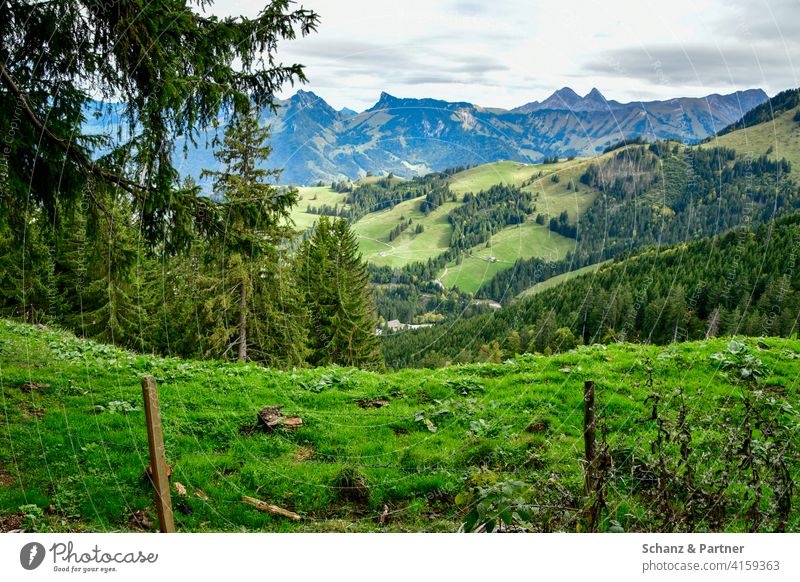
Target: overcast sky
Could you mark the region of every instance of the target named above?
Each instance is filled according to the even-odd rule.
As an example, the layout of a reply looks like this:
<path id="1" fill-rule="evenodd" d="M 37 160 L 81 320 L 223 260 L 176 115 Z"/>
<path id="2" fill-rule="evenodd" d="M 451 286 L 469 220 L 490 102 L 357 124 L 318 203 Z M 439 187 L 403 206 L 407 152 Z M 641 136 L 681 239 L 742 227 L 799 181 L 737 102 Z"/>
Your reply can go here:
<path id="1" fill-rule="evenodd" d="M 761 87 L 771 95 L 786 88 L 800 86 L 800 0 L 579 0 L 306 0 L 301 4 L 321 15 L 318 33 L 279 45 L 279 60 L 304 63 L 309 82 L 304 88 L 318 94 L 336 108 L 348 107 L 360 111 L 374 104 L 382 90 L 399 97 L 428 97 L 508 108 L 544 98 L 560 87 L 569 86 L 582 95 L 597 87 L 607 98 L 627 101 L 726 93 L 740 89 Z M 218 0 L 214 13 L 255 15 L 264 2 L 253 0 Z M 283 97 L 295 92 L 288 88 Z"/>

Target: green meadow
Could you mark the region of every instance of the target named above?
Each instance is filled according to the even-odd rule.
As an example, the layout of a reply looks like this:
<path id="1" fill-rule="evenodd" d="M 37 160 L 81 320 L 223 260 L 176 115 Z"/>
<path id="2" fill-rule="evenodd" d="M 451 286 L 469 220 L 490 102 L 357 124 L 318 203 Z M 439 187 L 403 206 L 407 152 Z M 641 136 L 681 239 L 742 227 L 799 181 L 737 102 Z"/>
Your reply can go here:
<path id="1" fill-rule="evenodd" d="M 145 373 L 157 378 L 176 525 L 179 531 L 456 531 L 488 489 L 499 485 L 514 491 L 514 501 L 533 511 L 532 524 L 536 531 L 583 531 L 583 381 L 596 381 L 599 417 L 615 464 L 599 529 L 646 531 L 660 526 L 648 489 L 640 480 L 658 464 L 649 451 L 657 433 L 647 398 L 652 393 L 662 394 L 661 414 L 673 418 L 677 386 L 689 405 L 697 474 L 711 476 L 719 460 L 714 452 L 741 420 L 744 388 L 722 372 L 715 354 L 727 350 L 728 339 L 666 346 L 620 344 L 588 346 L 555 356 L 523 355 L 499 364 L 478 364 L 440 369 L 377 373 L 339 367 L 280 371 L 254 365 L 151 357 L 80 339 L 66 332 L 0 320 L 0 386 L 2 393 L 0 464 L 0 524 L 20 520 L 33 531 L 135 531 L 155 528 L 154 496 L 144 471 L 149 462 L 140 381 Z M 796 426 L 800 341 L 769 338 L 743 341 L 768 370 L 761 385 L 785 406 L 788 426 Z M 744 526 L 742 481 L 732 472 L 724 488 L 727 531 L 740 531 Z M 279 405 L 285 415 L 302 417 L 302 428 L 263 433 L 255 427 L 260 408 Z M 251 496 L 300 514 L 297 522 L 259 511 L 242 502 L 242 496 Z M 793 509 L 788 529 L 798 531 L 798 511 Z M 771 500 L 765 481 L 763 503 Z"/>
<path id="2" fill-rule="evenodd" d="M 414 262 L 426 260 L 437 256 L 448 249 L 452 228 L 446 215 L 460 203 L 448 202 L 426 215 L 418 209 L 423 198 L 417 198 L 399 203 L 392 208 L 368 214 L 353 225 L 353 230 L 359 238 L 360 248 L 365 259 L 373 264 L 397 267 Z M 412 224 L 393 241 L 389 241 L 389 234 L 399 223 L 412 219 Z M 419 223 L 425 229 L 420 233 L 416 233 L 415 229 Z"/>
<path id="3" fill-rule="evenodd" d="M 748 155 L 754 158 L 765 155 L 775 159 L 786 158 L 792 165 L 792 174 L 796 176 L 800 170 L 800 123 L 794 120 L 794 116 L 800 111 L 800 107 L 795 108 L 778 114 L 770 121 L 734 131 L 719 137 L 713 137 L 707 142 L 696 147 L 729 147 L 744 155 Z"/>
<path id="4" fill-rule="evenodd" d="M 517 259 L 537 257 L 549 260 L 560 260 L 576 245 L 574 240 L 551 231 L 545 226 L 529 221 L 522 224 L 509 227 L 492 236 L 488 243 L 474 247 L 468 256 L 463 259 L 460 264 L 454 263 L 449 264 L 441 279 L 446 287 L 456 286 L 461 290 L 474 293 L 482 284 L 490 279 L 497 273 L 512 267 Z"/>

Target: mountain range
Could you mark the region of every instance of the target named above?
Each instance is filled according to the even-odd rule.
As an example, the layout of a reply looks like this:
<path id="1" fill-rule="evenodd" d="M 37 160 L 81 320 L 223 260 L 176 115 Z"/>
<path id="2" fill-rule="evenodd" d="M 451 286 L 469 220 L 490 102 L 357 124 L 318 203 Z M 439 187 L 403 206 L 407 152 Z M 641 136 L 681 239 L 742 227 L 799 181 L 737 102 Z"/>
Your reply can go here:
<path id="1" fill-rule="evenodd" d="M 316 94 L 302 89 L 288 99 L 279 101 L 277 113 L 265 115 L 263 121 L 272 127 L 270 167 L 282 168 L 281 183 L 302 185 L 391 173 L 406 178 L 460 166 L 468 166 L 501 160 L 537 163 L 547 156 L 590 156 L 621 140 L 641 136 L 649 140 L 676 139 L 686 142 L 702 140 L 741 119 L 743 115 L 769 98 L 762 89 L 751 89 L 724 95 L 714 94 L 699 98 L 680 97 L 662 101 L 622 103 L 606 99 L 597 88 L 582 97 L 566 86 L 540 102 L 534 101 L 510 110 L 483 107 L 466 102 L 452 102 L 427 98 L 399 98 L 384 92 L 373 106 L 362 112 L 347 109 L 337 110 Z M 183 173 L 197 177 L 203 168 L 210 169 L 218 166 L 209 147 L 189 145 L 185 157 L 179 153 L 177 162 Z M 198 145 L 210 142 L 201 138 Z"/>
<path id="2" fill-rule="evenodd" d="M 640 136 L 653 140 L 671 138 L 687 141 L 703 139 L 740 119 L 745 113 L 768 99 L 763 90 L 755 89 L 724 95 L 716 94 L 701 98 L 679 98 L 663 101 L 622 103 L 607 99 L 595 88 L 582 98 L 570 88 L 562 88 L 542 102 L 532 102 L 511 110 L 485 108 L 466 102 L 402 98 L 383 93 L 375 105 L 360 113 L 336 110 L 314 93 L 301 91 L 281 103 L 277 114 L 265 120 L 272 125 L 273 166 L 283 168 L 282 182 L 302 184 L 346 178 L 355 179 L 370 173 L 381 175 L 389 172 L 406 177 L 454 167 L 503 160 L 537 162 L 546 156 L 593 155 L 619 140 Z"/>

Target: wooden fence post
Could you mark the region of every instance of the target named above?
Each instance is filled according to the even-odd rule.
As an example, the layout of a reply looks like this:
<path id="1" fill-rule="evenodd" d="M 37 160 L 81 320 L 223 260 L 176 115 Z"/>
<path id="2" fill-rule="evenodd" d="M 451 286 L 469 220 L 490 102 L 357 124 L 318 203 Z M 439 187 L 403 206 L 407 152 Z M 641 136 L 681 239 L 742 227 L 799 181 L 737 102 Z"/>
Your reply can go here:
<path id="1" fill-rule="evenodd" d="M 595 440 L 596 436 L 595 423 L 595 386 L 593 381 L 586 381 L 584 385 L 584 423 L 583 421 L 584 435 L 585 463 L 586 464 L 585 475 L 585 491 L 587 495 L 590 495 L 594 487 L 595 457 Z"/>
<path id="2" fill-rule="evenodd" d="M 150 457 L 151 477 L 154 485 L 160 529 L 164 533 L 174 533 L 175 530 L 164 445 L 156 380 L 151 376 L 143 376 L 142 381 L 142 389 L 144 401 Z"/>
<path id="3" fill-rule="evenodd" d="M 584 420 L 583 424 L 584 432 L 585 466 L 585 494 L 588 499 L 587 515 L 589 527 L 589 531 L 594 531 L 596 524 L 596 505 L 592 498 L 595 494 L 596 476 L 596 454 L 595 449 L 596 429 L 595 406 L 595 385 L 593 381 L 584 381 Z"/>

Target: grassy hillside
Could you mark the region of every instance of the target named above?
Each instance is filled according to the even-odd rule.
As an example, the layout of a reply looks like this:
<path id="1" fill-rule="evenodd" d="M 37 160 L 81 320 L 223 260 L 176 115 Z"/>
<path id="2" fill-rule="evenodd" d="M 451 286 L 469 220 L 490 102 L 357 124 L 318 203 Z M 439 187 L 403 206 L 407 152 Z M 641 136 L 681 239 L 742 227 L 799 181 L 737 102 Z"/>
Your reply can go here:
<path id="1" fill-rule="evenodd" d="M 377 265 L 385 265 L 397 267 L 416 261 L 423 261 L 436 256 L 447 250 L 452 229 L 446 215 L 459 204 L 449 201 L 427 215 L 418 210 L 423 197 L 398 203 L 394 208 L 371 213 L 356 222 L 353 229 L 359 239 L 360 248 L 366 260 Z M 401 222 L 401 218 L 406 221 L 412 219 L 413 224 L 397 238 L 390 242 L 389 233 Z M 424 232 L 415 234 L 416 225 L 423 225 Z"/>
<path id="2" fill-rule="evenodd" d="M 520 225 L 511 226 L 492 236 L 488 243 L 474 247 L 467 256 L 459 264 L 453 263 L 449 264 L 440 279 L 446 287 L 455 286 L 461 290 L 474 293 L 484 282 L 494 277 L 497 273 L 513 267 L 516 260 L 536 257 L 552 261 L 564 258 L 568 252 L 575 248 L 575 240 L 563 236 L 551 231 L 545 226 L 529 221 Z"/>
<path id="3" fill-rule="evenodd" d="M 564 160 L 554 164 L 527 164 L 505 161 L 482 165 L 454 174 L 449 181 L 451 190 L 461 195 L 470 192 L 475 193 L 501 183 L 513 185 L 528 191 L 542 194 L 537 201 L 537 211 L 555 217 L 564 210 L 568 211 L 573 221 L 591 204 L 597 194 L 596 190 L 579 183 L 579 179 L 594 158 L 580 158 L 572 160 Z M 553 181 L 553 175 L 558 176 L 558 182 Z M 568 185 L 573 182 L 573 189 Z"/>
<path id="4" fill-rule="evenodd" d="M 310 228 L 318 218 L 317 214 L 307 212 L 308 207 L 314 208 L 318 208 L 325 205 L 331 206 L 338 205 L 343 205 L 347 197 L 347 193 L 340 193 L 335 191 L 328 187 L 300 187 L 297 205 L 292 209 L 291 216 L 298 230 L 304 231 Z"/>
<path id="5" fill-rule="evenodd" d="M 450 190 L 461 195 L 469 192 L 475 193 L 486 189 L 495 184 L 505 183 L 519 186 L 524 181 L 537 171 L 537 165 L 508 161 L 502 161 L 482 165 L 459 172 L 450 177 Z"/>
<path id="6" fill-rule="evenodd" d="M 604 265 L 608 264 L 612 261 L 604 261 L 604 262 L 586 266 L 560 275 L 557 275 L 533 286 L 518 294 L 517 299 L 523 299 L 535 295 L 553 287 L 557 286 L 576 277 L 589 273 L 595 273 Z"/>
<path id="7" fill-rule="evenodd" d="M 741 389 L 720 373 L 720 363 L 712 354 L 726 350 L 726 339 L 664 347 L 625 345 L 587 347 L 555 357 L 524 356 L 505 363 L 381 374 L 338 368 L 281 372 L 255 366 L 163 359 L 133 354 L 56 331 L 1 320 L 0 325 L 0 380 L 3 408 L 0 456 L 0 524 L 18 524 L 23 519 L 38 531 L 99 531 L 141 529 L 140 511 L 155 517 L 152 490 L 142 475 L 148 456 L 139 382 L 144 373 L 158 378 L 168 462 L 173 466 L 172 491 L 178 531 L 454 531 L 486 489 L 513 479 L 515 492 L 533 513 L 533 530 L 582 530 L 581 422 L 583 380 L 596 380 L 600 415 L 608 427 L 609 450 L 620 470 L 612 475 L 601 530 L 609 527 L 612 518 L 629 531 L 649 530 L 656 524 L 650 490 L 638 479 L 650 468 L 649 441 L 655 434 L 646 398 L 652 389 L 669 396 L 680 385 L 689 403 L 698 473 L 705 476 L 713 452 L 741 416 Z M 800 341 L 772 339 L 747 344 L 768 369 L 764 382 L 784 403 L 797 405 Z M 266 405 L 283 405 L 284 414 L 302 416 L 303 426 L 295 431 L 266 434 L 251 430 L 258 410 Z M 739 474 L 729 475 L 726 529 L 737 531 L 744 528 Z M 301 514 L 297 523 L 260 512 L 241 502 L 242 495 L 254 496 Z M 796 504 L 788 528 L 798 530 Z M 721 424 L 721 408 L 734 421 Z"/>
<path id="8" fill-rule="evenodd" d="M 458 200 L 446 202 L 428 215 L 419 209 L 424 196 L 401 202 L 392 208 L 371 212 L 356 221 L 354 227 L 365 259 L 378 266 L 398 267 L 434 258 L 449 249 L 452 228 L 447 214 L 460 205 L 459 199 L 466 193 L 476 193 L 497 184 L 509 184 L 535 194 L 537 214 L 543 214 L 548 219 L 567 210 L 571 224 L 592 204 L 598 192 L 578 182 L 591 159 L 577 159 L 550 164 L 534 165 L 508 161 L 486 164 L 453 174 L 448 180 L 450 191 L 457 193 Z M 536 224 L 532 219 L 521 226 L 515 225 L 495 234 L 490 241 L 471 248 L 460 263 L 451 262 L 439 274 L 439 278 L 447 287 L 454 286 L 463 291 L 475 293 L 482 283 L 512 266 L 517 259 L 537 258 L 555 260 L 563 258 L 574 246 L 574 240 L 550 231 L 546 225 Z M 300 201 L 291 214 L 298 229 L 304 230 L 312 226 L 319 215 L 306 212 L 308 207 L 343 205 L 348 195 L 325 187 L 300 187 Z M 389 240 L 391 231 L 401 223 L 401 219 L 414 221 L 410 227 L 393 240 Z M 360 180 L 355 184 L 377 184 L 382 178 L 371 177 Z M 401 179 L 394 179 L 393 184 L 403 183 Z M 423 230 L 419 233 L 415 232 L 419 224 Z"/>
<path id="9" fill-rule="evenodd" d="M 714 147 L 719 146 L 732 148 L 740 154 L 755 158 L 766 154 L 773 159 L 786 158 L 792 165 L 792 172 L 794 176 L 800 175 L 800 123 L 793 118 L 800 113 L 800 107 L 794 108 L 777 114 L 772 120 L 736 130 L 721 136 L 713 138 L 708 142 L 697 147 Z"/>
<path id="10" fill-rule="evenodd" d="M 470 192 L 474 193 L 500 183 L 517 186 L 535 195 L 537 214 L 543 214 L 548 220 L 566 210 L 573 224 L 595 200 L 598 191 L 579 183 L 579 179 L 591 161 L 587 159 L 564 160 L 554 164 L 540 164 L 534 165 L 505 161 L 483 165 L 454 174 L 450 179 L 450 189 L 461 195 Z M 454 286 L 463 291 L 475 293 L 485 281 L 491 280 L 496 274 L 511 268 L 518 259 L 538 258 L 553 261 L 563 259 L 569 251 L 575 249 L 575 240 L 550 231 L 548 227 L 530 220 L 524 224 L 511 226 L 496 234 L 486 243 L 473 247 L 460 262 L 450 262 L 440 276 L 440 281 L 448 287 Z M 558 181 L 553 181 L 553 176 L 558 176 Z"/>

